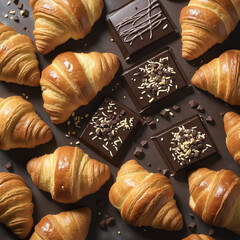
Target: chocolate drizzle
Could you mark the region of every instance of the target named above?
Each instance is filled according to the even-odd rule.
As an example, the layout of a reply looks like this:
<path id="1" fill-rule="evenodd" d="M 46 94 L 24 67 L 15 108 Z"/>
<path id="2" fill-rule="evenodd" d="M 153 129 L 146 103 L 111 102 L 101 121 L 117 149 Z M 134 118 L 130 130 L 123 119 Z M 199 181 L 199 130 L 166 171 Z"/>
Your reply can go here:
<path id="1" fill-rule="evenodd" d="M 149 31 L 149 38 L 152 39 L 153 35 L 153 30 L 157 28 L 163 21 L 167 19 L 167 18 L 162 16 L 162 12 L 160 8 L 159 1 L 157 0 L 148 0 L 148 6 L 136 12 L 136 13 L 129 17 L 127 17 L 121 22 L 115 26 L 120 35 L 124 40 L 125 43 L 130 43 L 128 44 L 132 45 L 134 40 L 139 37 L 142 40 L 144 40 L 142 36 L 145 32 Z M 156 13 L 152 14 L 152 11 L 157 8 L 160 10 Z M 125 29 L 121 31 L 122 27 L 123 28 Z"/>

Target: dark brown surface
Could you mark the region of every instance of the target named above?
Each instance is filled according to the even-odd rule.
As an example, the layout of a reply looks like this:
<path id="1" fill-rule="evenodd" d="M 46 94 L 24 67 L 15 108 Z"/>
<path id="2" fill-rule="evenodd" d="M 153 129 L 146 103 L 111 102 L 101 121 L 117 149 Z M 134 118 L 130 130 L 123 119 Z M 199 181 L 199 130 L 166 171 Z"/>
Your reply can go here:
<path id="1" fill-rule="evenodd" d="M 160 239 L 179 240 L 192 233 L 186 226 L 192 222 L 196 223 L 196 233 L 208 234 L 210 228 L 205 224 L 194 214 L 194 220 L 188 214 L 192 212 L 188 206 L 189 196 L 187 180 L 170 177 L 174 187 L 177 204 L 183 215 L 185 225 L 181 232 L 168 232 L 144 227 L 140 228 L 130 226 L 121 219 L 119 212 L 110 205 L 108 199 L 108 192 L 115 179 L 118 168 L 108 162 L 83 144 L 78 145 L 92 157 L 107 164 L 111 167 L 112 177 L 98 192 L 81 200 L 75 204 L 60 204 L 52 200 L 48 194 L 36 188 L 28 175 L 25 167 L 28 160 L 34 157 L 53 152 L 58 146 L 69 145 L 79 140 L 79 135 L 89 119 L 86 114 L 92 115 L 96 110 L 101 100 L 107 95 L 123 103 L 136 112 L 136 110 L 120 79 L 116 77 L 111 84 L 102 91 L 87 107 L 81 107 L 75 114 L 82 117 L 80 124 L 81 128 L 77 133 L 69 138 L 65 137 L 68 128 L 66 124 L 56 126 L 50 122 L 49 117 L 45 112 L 42 106 L 41 92 L 40 88 L 33 88 L 0 82 L 0 98 L 25 93 L 29 96 L 29 101 L 33 103 L 36 110 L 43 120 L 47 122 L 53 131 L 54 138 L 50 143 L 31 149 L 16 149 L 5 152 L 0 150 L 0 171 L 6 172 L 5 164 L 12 161 L 14 172 L 21 175 L 33 192 L 34 212 L 35 225 L 44 216 L 48 214 L 56 214 L 64 210 L 85 206 L 89 206 L 92 210 L 92 221 L 87 240 L 135 240 L 154 240 Z M 228 152 L 225 143 L 225 135 L 221 113 L 232 110 L 240 113 L 239 107 L 231 107 L 220 100 L 205 92 L 194 88 L 196 93 L 176 102 L 182 109 L 178 112 L 174 112 L 174 116 L 167 119 L 162 118 L 158 112 L 153 118 L 156 124 L 155 130 L 147 127 L 138 133 L 130 145 L 122 162 L 134 158 L 133 154 L 136 147 L 141 147 L 141 140 L 147 140 L 149 145 L 144 151 L 145 157 L 138 162 L 149 171 L 156 172 L 160 169 L 167 168 L 162 158 L 150 140 L 151 136 L 199 112 L 195 109 L 190 108 L 188 102 L 194 99 L 205 108 L 205 113 L 201 113 L 205 120 L 210 114 L 215 121 L 215 125 L 206 124 L 208 130 L 219 150 L 221 156 L 219 160 L 205 163 L 206 167 L 216 170 L 224 168 L 233 170 L 240 176 L 240 169 Z M 119 56 L 123 70 L 128 69 L 131 65 L 127 64 L 116 44 L 112 41 L 106 25 L 105 17 L 107 13 L 126 4 L 129 0 L 105 0 L 105 8 L 101 20 L 96 23 L 91 32 L 85 39 L 77 41 L 71 40 L 59 47 L 54 51 L 45 56 L 38 55 L 41 70 L 51 63 L 55 56 L 64 51 L 88 52 L 92 51 L 111 52 Z M 181 41 L 179 37 L 174 41 L 169 42 L 168 46 L 171 47 L 189 81 L 199 66 L 220 55 L 223 51 L 233 48 L 240 48 L 239 36 L 240 24 L 223 44 L 215 46 L 200 58 L 192 62 L 186 62 L 181 57 Z M 16 4 L 7 5 L 7 0 L 1 0 L 0 5 L 0 21 L 15 28 L 18 32 L 29 35 L 33 40 L 32 32 L 34 24 L 30 7 L 27 0 L 22 0 L 24 7 L 30 11 L 29 17 L 23 18 L 20 14 Z M 179 17 L 181 8 L 187 5 L 188 1 L 179 1 L 161 0 L 180 32 Z M 240 237 L 227 230 L 215 228 L 213 236 L 216 240 L 239 240 Z M 142 61 L 146 57 L 162 49 L 168 45 L 155 43 L 139 54 L 137 61 Z M 104 213 L 116 219 L 114 227 L 107 226 L 105 230 L 99 228 L 99 222 L 104 219 Z M 13 240 L 17 239 L 7 228 L 0 224 L 0 240 Z M 20 20 L 18 23 L 4 17 L 8 10 L 16 10 Z M 29 32 L 23 30 L 24 25 L 28 28 Z M 101 199 L 102 205 L 98 204 Z M 115 83 L 120 83 L 119 87 Z"/>

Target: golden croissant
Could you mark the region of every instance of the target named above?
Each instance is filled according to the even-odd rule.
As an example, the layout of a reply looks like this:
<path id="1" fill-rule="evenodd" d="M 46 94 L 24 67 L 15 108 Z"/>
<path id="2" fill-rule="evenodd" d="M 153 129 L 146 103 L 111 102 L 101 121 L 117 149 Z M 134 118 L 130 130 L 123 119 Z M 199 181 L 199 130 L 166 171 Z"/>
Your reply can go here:
<path id="1" fill-rule="evenodd" d="M 240 164 L 240 115 L 236 114 L 238 113 L 231 112 L 227 112 L 224 116 L 224 126 L 227 137 L 226 138 L 226 144 L 228 149 L 230 153 L 233 157 L 235 161 L 239 164 Z"/>
<path id="2" fill-rule="evenodd" d="M 0 149 L 4 150 L 8 150 L 14 148 L 33 148 L 38 145 L 48 142 L 52 139 L 52 134 L 51 130 L 47 124 L 41 120 L 39 116 L 35 112 L 32 104 L 19 96 L 13 96 L 5 99 L 0 97 Z"/>
<path id="3" fill-rule="evenodd" d="M 26 186 L 25 182 L 21 176 L 15 174 L 2 172 L 0 174 L 0 222 L 4 224 L 11 229 L 11 230 L 17 237 L 22 239 L 26 237 L 30 232 L 33 225 L 33 220 L 32 216 L 33 212 L 32 193 L 30 189 Z"/>
<path id="4" fill-rule="evenodd" d="M 215 240 L 215 239 L 209 236 L 202 234 L 197 235 L 199 234 L 192 234 L 187 237 L 182 239 L 183 240 Z"/>
<path id="5" fill-rule="evenodd" d="M 112 186 L 109 192 L 109 199 L 112 205 L 120 211 L 122 218 L 131 225 L 138 226 L 151 226 L 158 229 L 164 229 L 170 231 L 177 231 L 182 229 L 183 225 L 183 221 L 182 216 L 177 207 L 176 202 L 173 198 L 174 194 L 174 190 L 168 178 L 158 173 L 149 173 L 134 160 L 131 160 L 123 164 L 118 173 L 116 181 Z"/>
<path id="6" fill-rule="evenodd" d="M 239 82 L 240 76 L 240 50 L 229 50 L 220 55 L 220 57 L 213 60 L 207 64 L 204 65 L 196 72 L 191 81 L 197 87 L 207 91 L 212 94 L 216 97 L 221 99 L 226 102 L 233 105 L 240 105 L 240 80 Z"/>
<path id="7" fill-rule="evenodd" d="M 116 55 L 109 53 L 102 54 L 97 52 L 93 52 L 88 54 L 80 53 L 66 52 L 59 55 L 53 60 L 52 64 L 42 71 L 42 77 L 40 81 L 43 93 L 42 94 L 44 102 L 44 108 L 49 115 L 53 123 L 58 124 L 67 120 L 71 115 L 74 110 L 81 106 L 89 103 L 104 86 L 108 85 L 113 78 L 119 67 L 119 61 Z"/>
<path id="8" fill-rule="evenodd" d="M 78 147 L 64 146 L 56 149 L 54 153 L 31 159 L 27 164 L 27 170 L 31 177 L 34 184 L 43 191 L 50 192 L 53 199 L 62 203 L 72 203 L 76 202 L 85 196 L 94 193 L 99 190 L 102 185 L 109 179 L 111 174 L 110 169 L 108 166 L 96 160 L 92 159 L 79 148 Z"/>
<path id="9" fill-rule="evenodd" d="M 190 200 L 189 204 L 193 211 L 207 224 L 229 229 L 237 234 L 240 234 L 240 178 L 232 171 L 223 169 L 217 172 L 206 168 L 202 168 L 192 172 L 189 176 L 189 180 Z"/>
<path id="10" fill-rule="evenodd" d="M 73 210 L 67 211 L 62 212 L 56 215 L 48 215 L 42 218 L 39 223 L 35 226 L 35 230 L 33 234 L 30 239 L 31 240 L 85 240 L 87 236 L 89 228 L 91 221 L 91 212 L 90 208 L 84 207 L 86 208 L 81 208 Z"/>
<path id="11" fill-rule="evenodd" d="M 222 43 L 235 28 L 239 22 L 240 14 L 240 0 L 191 0 L 188 5 L 182 9 L 180 16 L 180 22 L 182 29 L 182 57 L 187 60 L 192 60 L 200 56 L 210 48 L 218 43 Z"/>
<path id="12" fill-rule="evenodd" d="M 40 72 L 38 66 L 38 62 L 35 53 L 36 50 L 32 41 L 28 36 L 22 35 L 17 33 L 13 28 L 6 26 L 0 22 L 0 80 L 20 84 L 31 86 L 39 86 L 40 78 Z"/>
<path id="13" fill-rule="evenodd" d="M 57 0 L 30 0 L 30 4 L 33 10 L 33 15 L 35 22 L 35 29 L 33 33 L 36 40 L 36 44 L 39 54 L 46 54 L 53 50 L 58 46 L 62 44 L 71 38 L 75 40 L 82 39 L 90 32 L 93 25 L 100 17 L 104 6 L 103 0 L 63 0 L 65 1 Z"/>

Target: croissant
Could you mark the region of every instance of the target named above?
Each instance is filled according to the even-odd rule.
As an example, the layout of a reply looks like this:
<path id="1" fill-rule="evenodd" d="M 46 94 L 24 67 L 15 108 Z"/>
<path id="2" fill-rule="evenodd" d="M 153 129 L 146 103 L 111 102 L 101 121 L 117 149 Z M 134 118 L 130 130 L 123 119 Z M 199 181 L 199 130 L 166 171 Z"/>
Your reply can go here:
<path id="1" fill-rule="evenodd" d="M 123 219 L 130 224 L 136 226 L 151 226 L 158 229 L 164 229 L 170 231 L 177 231 L 182 229 L 183 225 L 183 221 L 182 216 L 177 207 L 176 202 L 173 198 L 174 194 L 174 190 L 168 178 L 158 173 L 154 174 L 147 171 L 134 160 L 131 160 L 123 164 L 118 173 L 116 181 L 112 186 L 109 192 L 109 199 L 112 205 L 119 210 Z"/>
<path id="2" fill-rule="evenodd" d="M 80 208 L 75 210 L 67 211 L 62 212 L 56 215 L 48 215 L 42 218 L 39 223 L 35 226 L 35 230 L 33 234 L 30 239 L 31 240 L 85 240 L 87 236 L 89 228 L 91 221 L 91 212 L 90 208 L 84 207 L 86 208 Z"/>
<path id="3" fill-rule="evenodd" d="M 108 166 L 96 160 L 92 159 L 80 149 L 78 147 L 64 146 L 56 149 L 54 153 L 31 159 L 27 164 L 27 170 L 31 177 L 34 184 L 43 191 L 50 192 L 53 199 L 62 203 L 72 203 L 76 202 L 85 196 L 94 193 L 99 190 L 102 185 L 110 178 L 111 173 Z"/>
<path id="4" fill-rule="evenodd" d="M 32 148 L 38 145 L 48 142 L 52 139 L 52 134 L 51 130 L 47 124 L 41 120 L 39 116 L 35 112 L 32 104 L 19 96 L 13 96 L 5 99 L 0 97 L 0 149 L 4 150 L 8 150 L 14 148 Z"/>
<path id="5" fill-rule="evenodd" d="M 222 43 L 235 28 L 237 26 L 240 16 L 240 0 L 191 0 L 188 5 L 182 9 L 180 16 L 180 22 L 182 29 L 182 57 L 187 60 L 192 60 L 200 56 L 210 48 L 218 43 Z"/>
<path id="6" fill-rule="evenodd" d="M 82 39 L 90 32 L 93 25 L 100 17 L 104 6 L 103 0 L 63 0 L 65 1 L 57 0 L 30 0 L 30 4 L 33 10 L 33 15 L 35 22 L 35 29 L 33 33 L 36 40 L 36 44 L 39 54 L 46 54 L 53 50 L 58 46 L 62 44 L 71 38 L 75 40 Z"/>
<path id="7" fill-rule="evenodd" d="M 26 237 L 30 232 L 33 225 L 33 220 L 32 216 L 33 212 L 32 193 L 30 189 L 26 186 L 25 182 L 21 176 L 15 174 L 2 172 L 0 174 L 0 222 L 4 224 L 11 229 L 11 230 L 17 237 L 22 239 Z"/>
<path id="8" fill-rule="evenodd" d="M 228 149 L 230 153 L 233 157 L 235 161 L 239 164 L 240 164 L 240 115 L 236 114 L 238 113 L 231 112 L 227 112 L 224 116 L 224 126 L 227 137 L 226 138 L 226 144 Z"/>
<path id="9" fill-rule="evenodd" d="M 197 235 L 199 234 L 192 234 L 187 237 L 182 239 L 183 240 L 215 240 L 215 239 L 209 236 L 203 234 Z"/>
<path id="10" fill-rule="evenodd" d="M 207 224 L 229 229 L 237 234 L 240 234 L 240 178 L 232 171 L 223 169 L 217 172 L 206 168 L 201 168 L 196 171 L 192 172 L 189 176 L 190 202 L 189 201 L 190 206 L 195 213 Z"/>
<path id="11" fill-rule="evenodd" d="M 220 57 L 213 60 L 207 64 L 204 65 L 196 72 L 191 81 L 197 87 L 207 91 L 212 94 L 216 97 L 221 99 L 226 102 L 233 105 L 240 105 L 240 50 L 229 50 L 220 55 Z"/>
<path id="12" fill-rule="evenodd" d="M 35 53 L 36 50 L 32 41 L 28 36 L 22 35 L 17 33 L 13 28 L 6 26 L 0 22 L 0 80 L 4 81 L 9 82 L 31 86 L 39 86 L 40 78 L 40 72 L 38 66 L 38 62 Z"/>
<path id="13" fill-rule="evenodd" d="M 40 81 L 43 93 L 42 94 L 44 102 L 44 108 L 49 115 L 53 123 L 58 124 L 64 122 L 69 118 L 73 111 L 82 105 L 88 104 L 104 86 L 108 85 L 113 78 L 119 67 L 119 61 L 116 55 L 109 53 L 100 54 L 102 53 L 93 52 L 89 54 L 66 52 L 59 55 L 54 59 L 52 64 L 42 71 L 42 77 Z"/>

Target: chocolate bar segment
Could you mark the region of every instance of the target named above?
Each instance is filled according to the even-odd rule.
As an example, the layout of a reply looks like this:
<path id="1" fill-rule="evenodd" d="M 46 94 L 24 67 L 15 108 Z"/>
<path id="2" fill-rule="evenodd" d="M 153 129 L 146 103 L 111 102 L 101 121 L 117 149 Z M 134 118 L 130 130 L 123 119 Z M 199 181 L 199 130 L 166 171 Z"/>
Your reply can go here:
<path id="1" fill-rule="evenodd" d="M 142 125 L 142 120 L 140 116 L 129 109 L 125 106 L 120 103 L 113 100 L 106 97 L 92 118 L 83 132 L 80 137 L 81 141 L 87 145 L 91 148 L 96 152 L 111 162 L 117 164 L 124 153 L 126 153 L 126 149 L 135 133 Z"/>
<path id="2" fill-rule="evenodd" d="M 186 169 L 190 166 L 199 162 L 217 153 L 217 150 L 213 142 L 203 124 L 199 116 L 196 115 L 183 121 L 151 137 L 155 145 L 159 151 L 163 159 L 167 165 L 172 174 L 175 174 L 180 171 Z"/>
<path id="3" fill-rule="evenodd" d="M 128 91 L 130 96 L 135 104 L 138 111 L 143 115 L 150 115 L 154 114 L 164 106 L 168 105 L 172 102 L 173 104 L 177 99 L 185 96 L 187 92 L 191 93 L 192 89 L 188 84 L 187 80 L 185 75 L 178 64 L 174 55 L 171 49 L 167 48 L 159 53 L 153 57 L 125 71 L 123 74 L 126 83 L 126 87 Z"/>
<path id="4" fill-rule="evenodd" d="M 178 32 L 176 27 L 159 0 L 135 0 L 114 11 L 107 16 L 107 20 L 111 34 L 121 51 L 126 60 L 127 60 L 133 55 L 137 52 L 159 40 L 164 38 L 174 33 Z"/>

